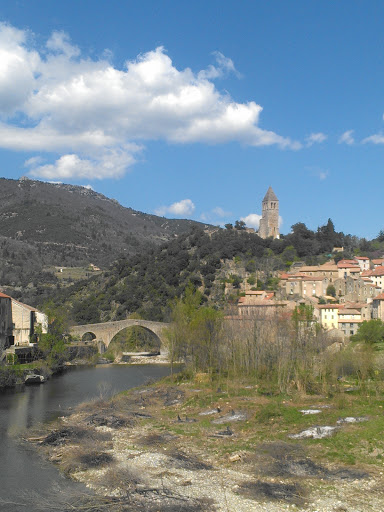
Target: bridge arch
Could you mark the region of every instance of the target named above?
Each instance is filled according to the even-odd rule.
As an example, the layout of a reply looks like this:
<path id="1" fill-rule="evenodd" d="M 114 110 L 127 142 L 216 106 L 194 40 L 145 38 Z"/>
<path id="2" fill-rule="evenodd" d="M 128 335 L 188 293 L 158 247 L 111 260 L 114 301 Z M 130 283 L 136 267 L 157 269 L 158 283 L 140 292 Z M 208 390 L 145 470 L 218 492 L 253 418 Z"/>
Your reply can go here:
<path id="1" fill-rule="evenodd" d="M 75 326 L 70 329 L 70 334 L 75 337 L 82 339 L 86 333 L 91 333 L 95 336 L 94 340 L 96 343 L 103 342 L 103 343 L 107 349 L 115 335 L 125 328 L 136 326 L 142 327 L 156 335 L 160 341 L 160 352 L 163 353 L 166 351 L 166 340 L 165 333 L 167 328 L 169 328 L 170 324 L 161 322 L 155 322 L 146 320 L 130 319 L 125 320 L 108 322 L 105 323 L 91 324 Z"/>
<path id="2" fill-rule="evenodd" d="M 81 337 L 81 341 L 83 342 L 87 342 L 92 341 L 96 339 L 96 335 L 93 332 L 89 331 L 87 332 L 85 332 Z"/>
<path id="3" fill-rule="evenodd" d="M 161 340 L 158 334 L 157 334 L 152 330 L 145 326 L 132 325 L 134 326 L 130 326 L 124 327 L 117 332 L 111 341 L 109 347 L 114 346 L 123 348 L 123 351 L 131 351 L 160 352 L 161 344 Z"/>

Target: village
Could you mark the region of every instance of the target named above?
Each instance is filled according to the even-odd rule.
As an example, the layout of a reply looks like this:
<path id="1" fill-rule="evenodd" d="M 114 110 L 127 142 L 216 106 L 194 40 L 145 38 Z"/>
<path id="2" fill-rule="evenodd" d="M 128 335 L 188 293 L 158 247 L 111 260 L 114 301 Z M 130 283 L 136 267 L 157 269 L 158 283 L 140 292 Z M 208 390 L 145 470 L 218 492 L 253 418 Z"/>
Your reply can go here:
<path id="1" fill-rule="evenodd" d="M 321 265 L 308 266 L 302 261 L 293 262 L 288 271 L 275 273 L 279 280 L 277 291 L 262 291 L 251 289 L 249 285 L 238 300 L 238 317 L 270 318 L 274 315 L 290 314 L 301 304 L 311 306 L 313 310 L 313 322 L 317 323 L 334 338 L 345 339 L 356 334 L 361 323 L 373 319 L 384 320 L 384 258 L 371 259 L 366 256 L 355 256 L 351 259 L 339 259 L 336 264 L 334 257 L 344 251 L 344 247 L 334 247 L 329 260 Z M 272 188 L 270 186 L 262 202 L 262 215 L 258 233 L 261 238 L 279 238 L 279 202 Z"/>

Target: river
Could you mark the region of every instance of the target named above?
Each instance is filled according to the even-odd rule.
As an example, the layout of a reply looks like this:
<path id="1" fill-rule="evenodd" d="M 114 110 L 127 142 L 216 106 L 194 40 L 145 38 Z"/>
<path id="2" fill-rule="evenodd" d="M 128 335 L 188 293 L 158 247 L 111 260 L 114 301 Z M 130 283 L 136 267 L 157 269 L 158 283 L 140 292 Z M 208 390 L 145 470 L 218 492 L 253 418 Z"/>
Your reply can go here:
<path id="1" fill-rule="evenodd" d="M 21 391 L 13 390 L 0 394 L 0 510 L 6 512 L 35 512 L 50 511 L 48 502 L 52 503 L 52 495 L 55 494 L 55 510 L 61 510 L 60 502 L 64 503 L 68 492 L 84 492 L 82 486 L 64 478 L 52 463 L 42 460 L 30 445 L 20 440 L 23 435 L 28 436 L 28 429 L 38 424 L 69 413 L 78 404 L 100 396 L 107 397 L 117 392 L 144 384 L 149 379 L 158 379 L 170 373 L 170 367 L 150 365 L 131 366 L 121 365 L 102 365 L 94 367 L 75 367 L 61 375 L 54 377 L 44 384 L 25 387 Z"/>

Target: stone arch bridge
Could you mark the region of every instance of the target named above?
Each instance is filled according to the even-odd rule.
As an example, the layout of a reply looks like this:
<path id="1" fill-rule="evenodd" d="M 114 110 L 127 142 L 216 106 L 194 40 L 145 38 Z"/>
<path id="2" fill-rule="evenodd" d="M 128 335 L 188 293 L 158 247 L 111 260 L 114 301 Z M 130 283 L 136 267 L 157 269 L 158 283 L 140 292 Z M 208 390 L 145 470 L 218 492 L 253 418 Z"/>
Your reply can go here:
<path id="1" fill-rule="evenodd" d="M 115 335 L 122 330 L 129 327 L 139 326 L 155 334 L 160 341 L 161 352 L 164 352 L 165 342 L 165 330 L 171 325 L 167 323 L 135 319 L 126 319 L 128 320 L 115 321 L 103 323 L 90 324 L 74 326 L 70 329 L 70 335 L 83 339 L 84 335 L 89 333 L 93 336 L 93 340 L 99 347 L 99 351 L 102 348 L 107 348 Z"/>

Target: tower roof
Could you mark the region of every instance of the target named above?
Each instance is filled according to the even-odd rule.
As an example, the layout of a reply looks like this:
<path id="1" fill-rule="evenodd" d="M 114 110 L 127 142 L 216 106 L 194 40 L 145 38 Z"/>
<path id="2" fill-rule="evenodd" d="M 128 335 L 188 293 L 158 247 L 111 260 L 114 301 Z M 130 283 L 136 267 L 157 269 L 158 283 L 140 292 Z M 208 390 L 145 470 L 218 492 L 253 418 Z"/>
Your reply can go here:
<path id="1" fill-rule="evenodd" d="M 271 186 L 268 189 L 266 194 L 263 200 L 263 202 L 268 201 L 278 201 L 278 200 Z"/>

